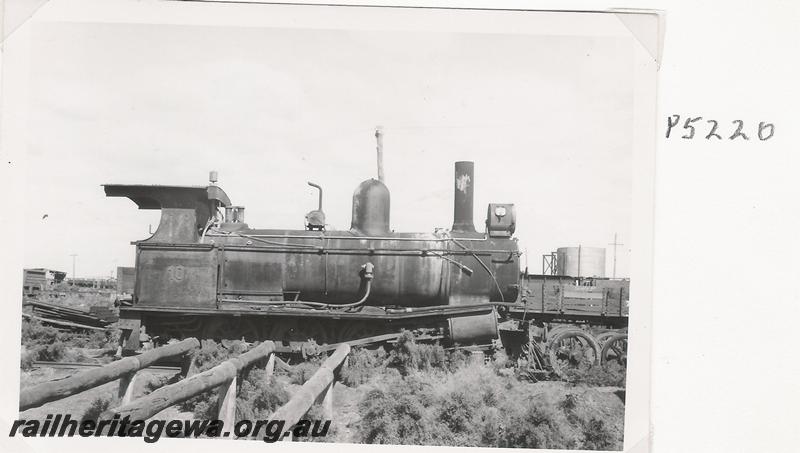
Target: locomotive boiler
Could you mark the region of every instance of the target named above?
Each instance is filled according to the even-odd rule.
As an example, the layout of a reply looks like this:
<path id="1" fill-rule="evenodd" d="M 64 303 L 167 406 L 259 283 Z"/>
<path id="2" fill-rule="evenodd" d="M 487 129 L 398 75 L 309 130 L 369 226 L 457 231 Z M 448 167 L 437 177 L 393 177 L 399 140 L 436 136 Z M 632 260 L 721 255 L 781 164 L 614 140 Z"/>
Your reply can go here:
<path id="1" fill-rule="evenodd" d="M 104 185 L 106 196 L 130 198 L 140 209 L 160 209 L 160 224 L 152 237 L 132 243 L 136 246 L 136 278 L 132 305 L 120 308 L 125 350 L 136 350 L 142 329 L 160 342 L 191 336 L 216 339 L 272 340 L 291 351 L 309 340 L 322 344 L 378 336 L 407 328 L 454 345 L 489 345 L 498 335 L 496 304 L 517 302 L 520 292 L 520 254 L 514 234 L 516 223 L 513 203 L 489 203 L 484 227 L 477 231 L 473 223 L 474 163 L 456 161 L 454 179 L 454 218 L 452 228 L 428 233 L 393 232 L 390 220 L 390 191 L 382 181 L 370 178 L 357 186 L 352 196 L 352 219 L 349 231 L 329 231 L 325 222 L 322 186 L 308 182 L 319 191 L 319 205 L 305 216 L 303 229 L 256 229 L 245 223 L 245 207 L 234 205 L 218 184 L 214 171 L 207 186 Z"/>

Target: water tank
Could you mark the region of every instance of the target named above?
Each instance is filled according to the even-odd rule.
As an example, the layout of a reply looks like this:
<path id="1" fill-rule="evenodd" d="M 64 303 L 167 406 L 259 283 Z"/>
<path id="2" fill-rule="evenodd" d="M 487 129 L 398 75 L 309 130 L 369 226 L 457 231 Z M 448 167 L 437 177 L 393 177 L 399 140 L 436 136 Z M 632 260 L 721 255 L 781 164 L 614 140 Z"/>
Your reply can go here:
<path id="1" fill-rule="evenodd" d="M 605 277 L 606 252 L 605 248 L 593 247 L 584 247 L 563 247 L 557 249 L 557 271 L 558 275 L 577 277 L 597 277 L 601 278 Z"/>

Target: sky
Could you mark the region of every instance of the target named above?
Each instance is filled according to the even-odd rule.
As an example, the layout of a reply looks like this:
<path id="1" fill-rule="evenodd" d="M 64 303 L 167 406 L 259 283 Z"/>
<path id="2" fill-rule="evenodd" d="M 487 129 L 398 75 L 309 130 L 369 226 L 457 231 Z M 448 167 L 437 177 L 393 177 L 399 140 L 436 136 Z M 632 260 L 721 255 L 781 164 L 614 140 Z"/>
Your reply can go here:
<path id="1" fill-rule="evenodd" d="M 383 126 L 385 181 L 391 193 L 391 228 L 398 232 L 428 232 L 453 225 L 453 162 L 475 160 L 475 225 L 482 228 L 488 202 L 516 203 L 518 239 L 531 273 L 541 272 L 541 255 L 566 246 L 607 247 L 607 274 L 611 276 L 614 234 L 624 244 L 631 231 L 633 88 L 633 44 L 630 39 L 496 34 L 114 24 L 42 23 L 34 29 L 31 51 L 25 226 L 25 266 L 72 271 L 72 254 L 76 254 L 77 277 L 110 276 L 117 266 L 134 265 L 134 240 L 145 239 L 158 224 L 159 211 L 140 211 L 126 198 L 105 198 L 101 183 L 205 185 L 210 169 L 219 172 L 219 184 L 235 204 L 244 205 L 250 227 L 303 229 L 304 213 L 316 208 L 317 194 L 305 181 L 322 184 L 327 222 L 337 229 L 349 229 L 353 189 L 363 180 L 376 176 L 375 126 Z M 625 244 L 617 251 L 617 276 L 628 276 L 630 248 Z"/>

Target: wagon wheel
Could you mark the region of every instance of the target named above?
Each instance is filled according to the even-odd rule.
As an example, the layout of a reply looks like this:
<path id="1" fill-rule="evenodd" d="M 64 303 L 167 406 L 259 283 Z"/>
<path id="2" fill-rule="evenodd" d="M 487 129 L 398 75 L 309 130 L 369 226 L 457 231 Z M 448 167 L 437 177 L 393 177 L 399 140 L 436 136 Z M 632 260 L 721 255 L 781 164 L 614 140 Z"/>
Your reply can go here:
<path id="1" fill-rule="evenodd" d="M 582 331 L 574 325 L 558 324 L 551 324 L 546 330 L 544 334 L 546 338 L 551 339 L 555 339 L 559 337 L 563 332 L 568 331 Z"/>
<path id="2" fill-rule="evenodd" d="M 557 333 L 549 343 L 548 347 L 549 351 L 550 366 L 552 367 L 555 373 L 563 379 L 570 379 L 570 371 L 575 371 L 579 369 L 593 366 L 599 362 L 601 348 L 591 335 L 578 329 L 566 329 Z"/>
<path id="3" fill-rule="evenodd" d="M 603 345 L 605 342 L 607 340 L 612 336 L 617 334 L 619 332 L 613 331 L 605 331 L 595 336 L 595 340 L 596 340 L 598 344 Z"/>
<path id="4" fill-rule="evenodd" d="M 627 366 L 627 352 L 628 338 L 626 333 L 616 333 L 606 340 L 601 351 L 601 363 L 605 366 L 615 363 L 624 368 Z"/>

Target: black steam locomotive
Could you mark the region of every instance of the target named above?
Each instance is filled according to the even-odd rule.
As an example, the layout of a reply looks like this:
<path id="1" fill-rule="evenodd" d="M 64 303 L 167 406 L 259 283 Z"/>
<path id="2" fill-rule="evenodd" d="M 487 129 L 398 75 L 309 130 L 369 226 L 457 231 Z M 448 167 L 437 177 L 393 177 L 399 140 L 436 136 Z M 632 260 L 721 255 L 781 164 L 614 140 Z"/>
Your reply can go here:
<path id="1" fill-rule="evenodd" d="M 516 224 L 514 204 L 489 203 L 483 231 L 477 231 L 473 223 L 474 163 L 456 161 L 454 184 L 454 221 L 451 230 L 428 233 L 396 233 L 390 227 L 390 192 L 382 182 L 373 178 L 360 183 L 353 195 L 351 228 L 345 231 L 328 231 L 322 206 L 322 187 L 308 183 L 319 190 L 319 207 L 306 215 L 304 230 L 253 229 L 244 221 L 244 207 L 234 205 L 217 183 L 214 171 L 208 186 L 104 185 L 106 196 L 130 198 L 141 209 L 161 209 L 161 220 L 152 237 L 136 242 L 136 278 L 132 305 L 120 308 L 125 350 L 138 350 L 141 330 L 160 341 L 191 336 L 213 339 L 273 340 L 286 351 L 296 351 L 312 340 L 319 345 L 370 338 L 376 340 L 404 329 L 455 346 L 486 346 L 499 338 L 498 322 L 509 324 L 511 336 L 556 340 L 555 334 L 561 331 L 563 341 L 579 339 L 599 353 L 599 342 L 575 324 L 582 322 L 620 331 L 627 325 L 627 285 L 588 283 L 579 279 L 536 277 L 521 272 L 518 244 L 513 236 Z"/>

